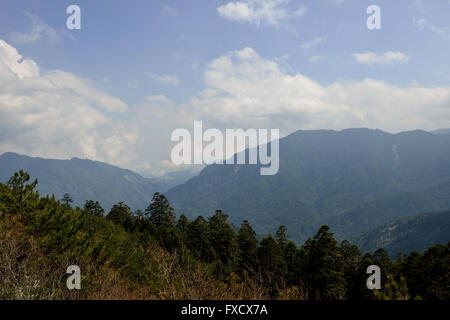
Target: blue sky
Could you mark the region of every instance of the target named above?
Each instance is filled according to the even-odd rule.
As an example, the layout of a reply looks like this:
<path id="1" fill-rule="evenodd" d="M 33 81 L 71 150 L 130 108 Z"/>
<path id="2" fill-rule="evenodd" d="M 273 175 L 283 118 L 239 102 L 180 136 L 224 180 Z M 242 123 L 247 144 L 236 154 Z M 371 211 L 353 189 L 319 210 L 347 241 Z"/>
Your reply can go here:
<path id="1" fill-rule="evenodd" d="M 76 1 L 2 1 L 0 8 L 0 37 L 5 43 L 5 50 L 15 49 L 23 59 L 32 61 L 39 70 L 34 76 L 33 94 L 19 93 L 32 85 L 18 76 L 16 86 L 3 90 L 0 102 L 0 111 L 4 116 L 0 124 L 9 142 L 0 141 L 0 152 L 14 151 L 33 155 L 64 158 L 74 156 L 93 158 L 131 168 L 145 174 L 169 168 L 170 132 L 177 127 L 190 125 L 195 118 L 215 127 L 277 127 L 284 135 L 299 129 L 340 129 L 357 126 L 378 128 L 392 132 L 421 128 L 428 130 L 449 126 L 450 50 L 450 0 L 370 0 L 290 0 L 194 0 L 190 1 L 142 0 L 122 1 L 116 0 Z M 51 102 L 67 93 L 75 113 L 71 119 L 79 129 L 75 134 L 68 129 L 58 139 L 44 133 L 45 125 L 29 115 L 47 116 L 48 110 L 28 107 L 46 100 L 34 100 L 16 110 L 11 107 L 42 96 L 44 91 Z M 66 7 L 75 3 L 81 7 L 81 30 L 67 30 L 66 25 Z M 367 30 L 367 6 L 375 4 L 381 8 L 381 30 Z M 31 118 L 24 125 L 30 137 L 19 136 L 10 126 L 12 120 L 24 114 Z M 53 123 L 61 123 L 60 131 L 71 127 L 52 110 Z M 43 89 L 44 84 L 52 86 L 52 91 Z M 36 147 L 38 141 L 46 147 Z"/>

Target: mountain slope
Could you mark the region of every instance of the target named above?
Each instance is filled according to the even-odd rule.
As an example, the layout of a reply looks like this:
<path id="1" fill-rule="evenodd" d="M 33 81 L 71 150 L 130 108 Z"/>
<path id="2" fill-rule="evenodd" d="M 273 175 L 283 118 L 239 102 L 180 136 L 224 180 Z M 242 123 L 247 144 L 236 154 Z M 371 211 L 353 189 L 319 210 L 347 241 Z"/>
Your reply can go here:
<path id="1" fill-rule="evenodd" d="M 374 251 L 382 246 L 391 256 L 395 256 L 398 252 L 409 253 L 414 250 L 422 252 L 431 245 L 436 244 L 447 244 L 450 240 L 450 211 L 427 213 L 405 218 L 398 219 L 373 229 L 353 239 L 363 252 Z"/>
<path id="2" fill-rule="evenodd" d="M 302 242 L 322 224 L 332 224 L 343 226 L 339 236 L 362 232 L 394 218 L 431 210 L 445 210 L 450 208 L 449 184 L 444 183 L 439 193 L 422 193 L 434 185 L 450 178 L 450 136 L 433 134 L 420 130 L 391 134 L 378 130 L 360 129 L 350 129 L 337 132 L 329 130 L 309 131 L 298 131 L 280 140 L 280 170 L 276 176 L 260 176 L 258 165 L 209 165 L 195 178 L 168 191 L 167 196 L 178 213 L 184 213 L 191 217 L 198 215 L 209 215 L 219 208 L 229 214 L 234 222 L 239 224 L 245 219 L 249 220 L 257 232 L 262 234 L 274 231 L 274 225 L 284 224 L 288 227 L 289 235 L 297 241 Z M 369 215 L 376 218 L 364 225 L 352 224 L 349 228 L 338 222 L 343 215 L 358 216 L 352 213 L 366 203 L 370 208 L 370 203 L 377 203 L 377 209 Z M 387 210 L 395 209 L 395 213 L 381 214 Z"/>
<path id="3" fill-rule="evenodd" d="M 0 156 L 0 182 L 6 182 L 15 171 L 23 170 L 29 173 L 33 179 L 38 177 L 39 183 L 39 190 L 41 195 L 54 194 L 57 199 L 61 198 L 64 193 L 69 193 L 74 199 L 74 205 L 82 206 L 85 200 L 97 199 L 107 210 L 119 201 L 124 201 L 134 209 L 144 209 L 149 203 L 154 192 L 163 192 L 169 188 L 167 184 L 155 179 L 145 178 L 136 173 L 101 162 L 74 158 L 70 160 L 57 160 L 36 158 L 10 153 L 6 153 Z"/>
<path id="4" fill-rule="evenodd" d="M 449 208 L 450 190 L 450 179 L 446 179 L 430 186 L 423 188 L 396 193 L 385 197 L 381 197 L 374 200 L 363 203 L 339 215 L 328 220 L 328 223 L 334 231 L 337 238 L 350 237 L 356 235 L 362 230 L 369 230 L 378 225 L 380 221 L 388 221 L 399 218 L 413 216 L 425 212 L 443 210 Z"/>

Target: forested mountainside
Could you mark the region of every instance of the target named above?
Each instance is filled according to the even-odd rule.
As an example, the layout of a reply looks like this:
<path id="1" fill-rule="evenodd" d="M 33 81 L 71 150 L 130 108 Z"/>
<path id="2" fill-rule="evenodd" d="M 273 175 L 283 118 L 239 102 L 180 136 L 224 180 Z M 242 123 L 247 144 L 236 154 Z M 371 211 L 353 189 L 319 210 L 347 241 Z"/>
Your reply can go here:
<path id="1" fill-rule="evenodd" d="M 278 175 L 261 177 L 258 165 L 209 165 L 197 176 L 185 183 L 168 190 L 167 195 L 177 212 L 183 213 L 192 218 L 200 214 L 208 216 L 218 208 L 230 214 L 231 220 L 237 224 L 245 218 L 250 221 L 258 233 L 274 232 L 274 225 L 282 224 L 291 226 L 290 235 L 295 241 L 302 242 L 324 223 L 333 227 L 339 240 L 350 237 L 397 218 L 433 211 L 450 210 L 450 135 L 440 135 L 418 130 L 414 131 L 391 134 L 379 130 L 359 129 L 350 129 L 341 131 L 320 130 L 316 131 L 298 131 L 280 140 L 280 163 Z"/>
<path id="2" fill-rule="evenodd" d="M 363 252 L 372 252 L 381 247 L 385 249 L 391 256 L 395 256 L 398 252 L 409 253 L 415 250 L 422 252 L 426 250 L 431 244 L 447 244 L 450 240 L 449 232 L 450 228 L 450 211 L 434 212 L 416 215 L 416 216 L 397 219 L 381 226 L 379 226 L 355 238 L 354 241 Z"/>

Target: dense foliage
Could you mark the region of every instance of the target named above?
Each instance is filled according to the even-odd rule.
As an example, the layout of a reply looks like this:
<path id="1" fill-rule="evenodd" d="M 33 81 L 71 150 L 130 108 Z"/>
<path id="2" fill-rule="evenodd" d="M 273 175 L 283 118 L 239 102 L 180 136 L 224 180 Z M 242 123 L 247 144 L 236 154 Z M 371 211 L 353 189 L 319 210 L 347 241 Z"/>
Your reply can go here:
<path id="1" fill-rule="evenodd" d="M 260 240 L 247 220 L 238 228 L 232 225 L 227 214 L 219 210 L 206 219 L 201 216 L 190 222 L 183 214 L 177 221 L 174 212 L 164 194 L 155 193 L 145 212 L 133 211 L 123 202 L 116 204 L 106 215 L 98 202 L 88 200 L 83 208 L 72 208 L 69 194 L 60 201 L 52 197 L 40 197 L 38 192 L 34 191 L 38 181 L 29 182 L 30 176 L 22 171 L 17 173 L 5 184 L 0 184 L 0 299 L 97 299 L 101 298 L 126 299 L 394 299 L 450 299 L 450 245 L 435 245 L 421 254 L 415 251 L 409 255 L 399 255 L 395 261 L 391 260 L 385 250 L 379 249 L 373 254 L 362 254 L 358 248 L 347 241 L 337 242 L 327 226 L 322 226 L 315 235 L 300 246 L 289 240 L 287 228 L 281 225 L 275 235 L 268 235 Z M 75 264 L 81 267 L 82 273 L 82 291 L 65 289 L 66 267 Z M 367 267 L 374 264 L 380 266 L 382 273 L 382 289 L 376 292 L 366 289 Z"/>

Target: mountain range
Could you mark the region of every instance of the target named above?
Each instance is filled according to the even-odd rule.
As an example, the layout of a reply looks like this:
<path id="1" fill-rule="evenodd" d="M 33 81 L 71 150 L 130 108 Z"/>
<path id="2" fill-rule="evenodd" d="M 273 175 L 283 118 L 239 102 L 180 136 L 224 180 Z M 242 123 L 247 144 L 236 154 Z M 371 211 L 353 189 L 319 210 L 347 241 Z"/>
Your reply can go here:
<path id="1" fill-rule="evenodd" d="M 450 210 L 450 136 L 444 129 L 432 133 L 419 130 L 392 134 L 381 131 L 361 128 L 338 131 L 328 130 L 298 131 L 280 139 L 280 166 L 278 174 L 271 176 L 260 176 L 260 165 L 208 165 L 198 175 L 191 178 L 192 173 L 173 174 L 167 178 L 146 178 L 134 172 L 100 162 L 75 158 L 68 160 L 55 160 L 29 157 L 8 152 L 0 156 L 0 182 L 6 182 L 15 171 L 23 169 L 39 180 L 38 188 L 41 195 L 53 194 L 60 199 L 64 193 L 68 193 L 75 199 L 75 205 L 82 206 L 85 200 L 97 200 L 108 210 L 115 202 L 124 201 L 134 209 L 145 209 L 156 191 L 166 194 L 176 213 L 194 218 L 200 215 L 211 216 L 218 208 L 230 215 L 231 221 L 237 226 L 247 219 L 258 234 L 273 233 L 279 225 L 287 225 L 289 237 L 298 243 L 305 241 L 323 224 L 329 225 L 338 239 L 363 237 L 364 234 L 396 219 L 413 216 L 425 212 Z M 450 232 L 447 228 L 444 232 L 449 239 Z"/>
<path id="2" fill-rule="evenodd" d="M 240 224 L 245 219 L 249 221 L 258 233 L 273 232 L 275 227 L 281 224 L 287 226 L 290 237 L 301 243 L 323 224 L 329 225 L 339 239 L 351 237 L 394 219 L 426 212 L 448 210 L 450 206 L 450 135 L 434 134 L 420 130 L 391 134 L 379 130 L 359 129 L 348 129 L 340 131 L 323 130 L 311 131 L 298 131 L 280 140 L 280 168 L 278 174 L 273 176 L 260 176 L 258 165 L 212 165 L 205 168 L 201 173 L 184 184 L 175 187 L 167 192 L 167 196 L 176 211 L 191 217 L 199 215 L 209 216 L 218 208 L 231 215 L 233 223 Z"/>

